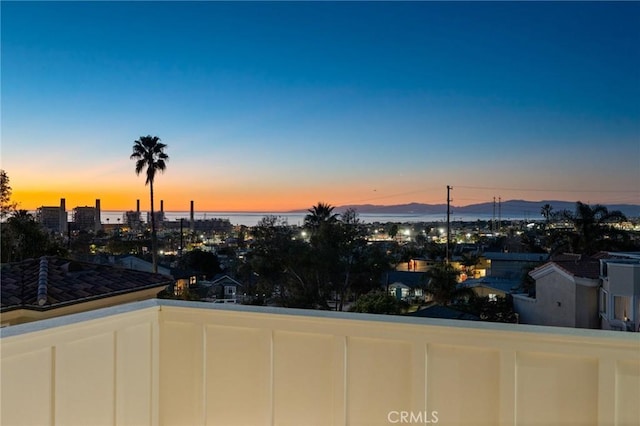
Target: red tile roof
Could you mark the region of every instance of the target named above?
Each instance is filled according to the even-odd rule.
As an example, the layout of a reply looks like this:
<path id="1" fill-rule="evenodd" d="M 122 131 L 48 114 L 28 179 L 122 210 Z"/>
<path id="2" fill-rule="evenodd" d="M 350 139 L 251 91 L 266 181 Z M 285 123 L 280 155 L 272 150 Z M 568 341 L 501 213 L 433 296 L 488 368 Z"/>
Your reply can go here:
<path id="1" fill-rule="evenodd" d="M 577 254 L 562 254 L 553 257 L 550 261 L 573 276 L 594 279 L 599 278 L 600 272 L 600 263 L 598 258 Z"/>
<path id="2" fill-rule="evenodd" d="M 35 259 L 30 259 L 20 262 L 3 264 L 0 270 L 1 309 L 5 311 L 22 307 L 32 309 L 44 310 L 65 305 L 153 288 L 167 286 L 174 282 L 172 277 L 164 275 L 125 269 L 117 267 L 74 261 L 51 256 Z M 38 303 L 38 283 L 42 295 L 42 285 L 46 284 L 46 301 L 41 307 Z"/>

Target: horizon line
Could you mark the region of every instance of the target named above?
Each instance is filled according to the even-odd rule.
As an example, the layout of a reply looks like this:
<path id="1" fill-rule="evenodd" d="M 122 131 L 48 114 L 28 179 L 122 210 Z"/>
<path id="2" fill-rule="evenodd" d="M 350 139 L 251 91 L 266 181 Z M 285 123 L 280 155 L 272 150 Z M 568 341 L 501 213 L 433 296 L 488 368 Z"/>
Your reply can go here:
<path id="1" fill-rule="evenodd" d="M 248 209 L 244 210 L 226 209 L 219 208 L 213 209 L 194 209 L 194 212 L 204 212 L 227 213 L 238 214 L 245 213 L 298 213 L 305 212 L 313 208 L 313 206 L 309 207 L 286 209 Z M 338 205 L 331 205 L 336 209 L 361 206 L 382 207 L 393 207 L 413 205 L 438 206 L 446 206 L 446 203 L 433 203 L 413 201 L 411 202 L 391 204 L 354 203 Z M 543 203 L 551 203 L 555 202 L 562 203 L 577 203 L 583 201 L 577 200 L 570 200 L 550 199 L 538 200 L 516 199 L 503 200 L 496 201 L 496 204 L 502 204 L 512 202 Z M 590 202 L 584 203 L 590 205 L 618 205 L 640 206 L 640 203 L 618 201 L 616 202 Z M 484 201 L 482 202 L 472 203 L 461 205 L 450 204 L 452 208 L 461 208 L 485 204 L 491 204 L 493 201 Z M 102 209 L 100 211 L 108 212 L 136 211 L 136 209 L 126 208 L 114 208 Z M 61 207 L 58 205 L 43 205 L 33 208 L 20 208 L 18 203 L 16 210 L 36 210 L 42 207 Z M 185 212 L 189 213 L 190 209 L 164 209 L 161 211 L 170 213 L 177 212 Z M 74 207 L 95 207 L 95 205 L 88 205 L 78 205 Z M 151 211 L 147 208 L 145 209 L 140 209 L 140 211 Z M 160 212 L 159 208 L 153 211 Z M 99 197 L 95 200 L 101 200 Z"/>

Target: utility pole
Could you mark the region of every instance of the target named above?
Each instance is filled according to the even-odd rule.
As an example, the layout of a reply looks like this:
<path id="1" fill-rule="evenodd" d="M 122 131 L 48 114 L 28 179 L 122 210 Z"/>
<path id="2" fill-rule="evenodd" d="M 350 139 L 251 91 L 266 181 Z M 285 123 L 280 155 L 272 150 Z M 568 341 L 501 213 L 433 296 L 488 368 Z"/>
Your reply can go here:
<path id="1" fill-rule="evenodd" d="M 184 245 L 183 234 L 183 218 L 180 218 L 180 246 L 178 251 L 178 255 L 179 257 L 182 256 L 183 249 Z"/>
<path id="2" fill-rule="evenodd" d="M 494 195 L 493 200 L 493 214 L 491 222 L 491 233 L 494 234 L 495 232 L 496 211 L 496 199 Z"/>
<path id="3" fill-rule="evenodd" d="M 498 232 L 501 232 L 501 197 L 499 197 L 498 200 Z"/>
<path id="4" fill-rule="evenodd" d="M 449 254 L 450 236 L 450 202 L 452 201 L 450 197 L 450 192 L 453 188 L 448 185 L 447 186 L 447 226 L 446 247 L 446 258 L 445 256 L 446 263 L 449 263 L 449 258 L 450 258 Z"/>

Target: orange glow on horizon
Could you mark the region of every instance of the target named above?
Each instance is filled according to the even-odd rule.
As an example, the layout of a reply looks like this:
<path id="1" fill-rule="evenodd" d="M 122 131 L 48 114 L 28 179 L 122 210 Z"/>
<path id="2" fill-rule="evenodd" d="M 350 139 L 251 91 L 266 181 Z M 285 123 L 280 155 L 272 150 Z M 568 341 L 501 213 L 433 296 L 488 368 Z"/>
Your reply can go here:
<path id="1" fill-rule="evenodd" d="M 192 199 L 196 211 L 207 212 L 285 212 L 293 210 L 307 210 L 321 201 L 335 206 L 358 205 L 395 205 L 411 203 L 438 204 L 446 204 L 446 192 L 438 187 L 422 191 L 394 192 L 392 187 L 376 191 L 369 189 L 346 187 L 325 188 L 318 186 L 311 188 L 281 188 L 277 187 L 241 188 L 231 185 L 224 188 L 181 188 L 161 186 L 155 190 L 154 210 L 160 210 L 160 201 L 164 200 L 164 210 L 168 212 L 175 211 L 189 211 Z M 136 200 L 140 200 L 140 210 L 149 212 L 150 204 L 148 187 L 141 185 L 124 189 L 110 187 L 106 190 L 85 188 L 64 191 L 44 189 L 26 189 L 12 188 L 11 201 L 18 203 L 17 208 L 32 211 L 42 206 L 59 206 L 61 197 L 65 199 L 67 211 L 80 206 L 95 206 L 95 202 L 99 198 L 102 211 L 124 211 L 136 209 Z M 497 201 L 499 195 L 492 191 L 479 188 L 474 189 L 454 188 L 452 207 L 492 202 L 494 195 Z M 501 201 L 526 199 L 530 201 L 549 200 L 582 201 L 576 194 L 559 192 L 546 194 L 536 193 L 534 197 L 514 191 L 502 191 Z M 591 204 L 612 202 L 605 199 L 601 200 L 584 199 Z"/>
<path id="2" fill-rule="evenodd" d="M 313 191 L 303 190 L 283 192 L 272 190 L 265 191 L 247 190 L 242 193 L 231 193 L 227 190 L 223 193 L 200 193 L 196 195 L 185 191 L 168 193 L 165 191 L 154 193 L 154 210 L 160 210 L 160 201 L 164 200 L 164 211 L 189 211 L 192 199 L 196 211 L 241 212 L 282 212 L 307 209 L 321 201 L 336 206 L 351 204 L 372 204 L 387 205 L 409 203 L 415 201 L 404 197 L 382 197 L 377 201 L 374 197 L 371 201 L 363 200 L 362 195 L 344 190 L 340 191 L 324 190 Z M 100 191 L 78 190 L 61 191 L 41 190 L 13 190 L 11 200 L 18 203 L 18 209 L 34 210 L 42 206 L 59 206 L 61 198 L 64 198 L 67 211 L 79 206 L 94 206 L 98 198 L 103 211 L 117 211 L 136 210 L 136 200 L 140 200 L 140 209 L 148 212 L 150 204 L 148 186 L 127 191 Z M 425 200 L 420 197 L 417 202 L 428 203 L 440 203 L 441 200 Z"/>

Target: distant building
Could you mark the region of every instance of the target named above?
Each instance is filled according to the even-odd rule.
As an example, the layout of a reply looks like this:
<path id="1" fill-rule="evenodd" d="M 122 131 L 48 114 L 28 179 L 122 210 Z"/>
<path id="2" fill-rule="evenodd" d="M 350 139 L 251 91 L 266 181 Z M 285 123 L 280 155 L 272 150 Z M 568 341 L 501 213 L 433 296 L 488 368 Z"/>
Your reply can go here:
<path id="1" fill-rule="evenodd" d="M 521 280 L 531 269 L 544 263 L 549 259 L 548 253 L 522 253 L 500 252 L 486 252 L 481 256 L 487 260 L 487 267 L 486 276 L 511 280 Z"/>
<path id="2" fill-rule="evenodd" d="M 96 203 L 95 207 L 83 206 L 85 207 L 77 207 L 73 209 L 73 221 L 75 230 L 88 231 L 98 231 L 102 228 L 100 216 L 101 217 L 100 200 L 96 200 Z"/>
<path id="3" fill-rule="evenodd" d="M 48 231 L 52 233 L 63 233 L 67 231 L 67 223 L 68 221 L 64 198 L 62 198 L 60 202 L 60 206 L 45 206 L 39 207 L 36 211 L 36 220 Z"/>
<path id="4" fill-rule="evenodd" d="M 62 228 L 61 219 L 60 221 L 61 215 L 60 207 L 43 206 L 36 209 L 36 218 L 37 222 L 41 225 L 48 231 L 54 233 L 60 233 L 65 231 L 65 228 Z"/>
<path id="5" fill-rule="evenodd" d="M 142 221 L 140 211 L 126 211 L 123 215 L 123 222 L 128 228 L 135 229 L 140 229 L 142 226 Z"/>
<path id="6" fill-rule="evenodd" d="M 94 207 L 84 206 L 86 207 L 75 207 L 73 210 L 73 219 L 74 229 L 79 230 L 89 231 L 89 230 L 93 231 L 96 226 L 95 215 L 96 215 Z"/>
<path id="7" fill-rule="evenodd" d="M 155 218 L 155 223 L 157 227 L 161 227 L 163 223 L 165 220 L 165 215 L 163 211 L 157 211 L 153 213 Z M 147 211 L 147 223 L 151 223 L 151 213 Z"/>

